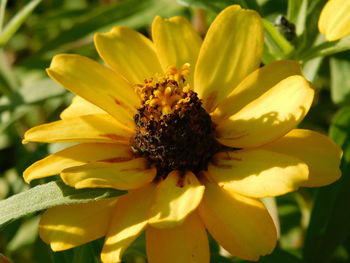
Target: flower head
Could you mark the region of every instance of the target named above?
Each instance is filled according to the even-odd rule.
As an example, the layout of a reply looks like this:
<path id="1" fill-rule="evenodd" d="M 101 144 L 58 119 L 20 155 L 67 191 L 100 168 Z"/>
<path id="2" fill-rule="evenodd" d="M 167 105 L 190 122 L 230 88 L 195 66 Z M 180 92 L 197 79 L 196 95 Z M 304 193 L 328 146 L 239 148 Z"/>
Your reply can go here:
<path id="1" fill-rule="evenodd" d="M 321 33 L 325 36 L 328 41 L 333 41 L 338 40 L 349 35 L 350 35 L 350 0 L 329 0 L 323 8 L 320 16 L 318 26 Z"/>
<path id="2" fill-rule="evenodd" d="M 179 16 L 168 19 L 155 18 L 152 27 L 152 42 L 141 34 L 124 27 L 116 27 L 107 33 L 95 35 L 95 46 L 109 68 L 87 58 L 75 55 L 57 55 L 47 72 L 56 81 L 77 95 L 70 106 L 61 115 L 61 120 L 29 129 L 23 141 L 58 142 L 75 142 L 79 143 L 35 163 L 24 172 L 26 182 L 58 173 L 66 184 L 76 188 L 109 187 L 129 191 L 124 196 L 83 204 L 51 208 L 43 214 L 40 224 L 40 236 L 56 251 L 67 249 L 106 236 L 101 256 L 103 262 L 119 262 L 125 249 L 145 230 L 148 258 L 150 263 L 177 262 L 209 262 L 209 251 L 206 230 L 231 254 L 245 259 L 254 260 L 273 251 L 277 238 L 275 225 L 260 198 L 281 195 L 295 190 L 302 186 L 306 187 L 326 185 L 338 179 L 341 150 L 325 136 L 309 130 L 294 129 L 301 121 L 311 106 L 314 94 L 312 86 L 302 75 L 299 64 L 293 61 L 276 61 L 260 69 L 263 47 L 263 29 L 260 17 L 256 12 L 232 6 L 219 13 L 203 41 L 189 23 Z"/>

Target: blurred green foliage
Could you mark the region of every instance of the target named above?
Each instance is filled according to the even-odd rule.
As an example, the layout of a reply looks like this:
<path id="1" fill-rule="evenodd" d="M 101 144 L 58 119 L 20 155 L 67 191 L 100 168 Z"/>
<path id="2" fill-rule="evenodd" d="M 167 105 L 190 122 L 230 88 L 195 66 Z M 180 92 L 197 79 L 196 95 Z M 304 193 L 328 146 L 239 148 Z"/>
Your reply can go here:
<path id="1" fill-rule="evenodd" d="M 320 189 L 304 189 L 272 200 L 273 213 L 279 216 L 281 229 L 279 245 L 273 254 L 262 258 L 259 263 L 290 263 L 307 262 L 311 263 L 342 262 L 350 262 L 350 110 L 349 106 L 350 98 L 350 50 L 350 37 L 334 42 L 326 42 L 318 32 L 317 23 L 320 12 L 327 0 L 131 0 L 52 0 L 40 1 L 12 0 L 12 1 L 0 0 L 0 200 L 27 190 L 37 184 L 47 183 L 55 178 L 37 180 L 30 185 L 25 184 L 21 176 L 24 169 L 35 161 L 63 147 L 57 144 L 47 145 L 28 144 L 24 146 L 21 142 L 24 131 L 33 126 L 58 119 L 58 113 L 70 103 L 71 95 L 47 77 L 44 70 L 48 66 L 53 55 L 61 53 L 76 53 L 99 60 L 92 41 L 93 33 L 106 31 L 114 25 L 124 25 L 136 29 L 149 37 L 149 26 L 155 14 L 165 17 L 180 15 L 194 21 L 200 19 L 201 24 L 196 27 L 203 34 L 215 15 L 228 5 L 235 4 L 258 11 L 264 19 L 265 35 L 264 64 L 280 59 L 294 59 L 302 62 L 305 76 L 314 83 L 317 93 L 314 105 L 300 127 L 309 128 L 327 134 L 330 128 L 330 137 L 345 150 L 342 164 L 343 178 L 334 184 Z M 62 252 L 54 253 L 37 237 L 38 211 L 45 208 L 39 204 L 39 208 L 23 212 L 20 216 L 31 212 L 31 214 L 5 225 L 0 221 L 0 251 L 14 262 L 41 263 L 99 262 L 99 254 L 103 241 L 98 240 L 74 249 Z M 140 236 L 125 253 L 123 263 L 146 263 L 144 236 Z M 224 254 L 215 242 L 211 240 L 212 263 L 246 262 Z M 279 15 L 284 15 L 295 27 L 295 36 L 289 42 L 280 27 L 273 24 Z M 0 211 L 0 219 L 6 217 L 5 210 Z M 103 196 L 106 192 L 94 193 Z"/>

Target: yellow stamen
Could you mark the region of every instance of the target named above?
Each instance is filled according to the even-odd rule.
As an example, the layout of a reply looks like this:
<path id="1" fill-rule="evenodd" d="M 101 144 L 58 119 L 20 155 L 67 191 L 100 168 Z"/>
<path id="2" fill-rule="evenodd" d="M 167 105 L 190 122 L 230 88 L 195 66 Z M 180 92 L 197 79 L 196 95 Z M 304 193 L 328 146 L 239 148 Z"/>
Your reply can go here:
<path id="1" fill-rule="evenodd" d="M 161 116 L 173 113 L 181 104 L 186 103 L 190 101 L 190 97 L 185 97 L 184 94 L 190 90 L 189 86 L 186 82 L 185 78 L 189 73 L 190 65 L 187 63 L 182 66 L 179 71 L 176 67 L 169 67 L 167 71 L 164 75 L 157 75 L 153 78 L 147 79 L 145 80 L 144 85 L 140 84 L 136 84 L 135 88 L 141 99 L 146 106 L 152 107 L 152 110 L 149 112 L 152 118 L 157 119 L 161 118 Z"/>

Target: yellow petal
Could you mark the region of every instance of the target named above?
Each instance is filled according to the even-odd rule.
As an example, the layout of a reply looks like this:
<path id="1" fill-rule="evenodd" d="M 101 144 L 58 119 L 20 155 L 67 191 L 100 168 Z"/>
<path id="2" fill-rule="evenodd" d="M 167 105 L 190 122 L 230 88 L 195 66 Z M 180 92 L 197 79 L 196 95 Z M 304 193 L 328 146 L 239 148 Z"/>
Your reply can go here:
<path id="1" fill-rule="evenodd" d="M 116 202 L 116 198 L 112 198 L 85 203 L 57 206 L 49 209 L 42 215 L 39 226 L 39 234 L 42 240 L 47 243 L 50 244 L 53 251 L 59 251 L 64 250 L 81 245 L 104 236 L 107 232 L 111 216 Z"/>
<path id="2" fill-rule="evenodd" d="M 108 114 L 106 112 L 95 105 L 76 95 L 73 99 L 71 104 L 60 114 L 60 119 L 65 119 L 77 117 L 84 115 L 104 114 Z"/>
<path id="3" fill-rule="evenodd" d="M 98 115 L 87 115 L 53 122 L 37 126 L 30 129 L 25 133 L 23 143 L 32 142 L 45 142 L 47 143 L 60 142 L 112 142 L 128 144 L 129 140 L 132 135 L 129 130 L 127 130 L 113 118 L 109 115 L 100 114 Z"/>
<path id="4" fill-rule="evenodd" d="M 350 34 L 350 1 L 346 0 L 333 0 L 327 2 L 322 11 L 319 20 L 318 26 L 321 33 L 325 36 L 328 41 L 334 41 L 342 38 Z"/>
<path id="5" fill-rule="evenodd" d="M 251 72 L 258 68 L 261 61 L 264 41 L 263 36 L 263 27 L 260 16 L 255 11 L 241 9 L 238 5 L 234 5 L 225 9 L 219 14 L 210 27 L 202 45 L 199 55 L 194 78 L 195 90 L 203 100 L 203 106 L 208 112 L 212 112 L 219 103 Z"/>
<path id="6" fill-rule="evenodd" d="M 143 83 L 144 80 L 154 76 L 158 73 L 162 73 L 161 67 L 154 49 L 153 43 L 149 39 L 137 32 L 128 28 L 120 26 L 112 27 L 112 30 L 106 33 L 101 34 L 97 33 L 94 38 L 95 45 L 98 52 L 101 57 L 109 66 L 122 75 L 133 84 L 138 83 Z"/>
<path id="7" fill-rule="evenodd" d="M 225 249 L 233 255 L 243 259 L 256 261 L 261 256 L 271 253 L 276 245 L 277 233 L 272 219 L 262 202 L 258 200 L 242 196 L 233 192 L 222 189 L 214 183 L 205 182 L 206 190 L 202 201 L 199 207 L 200 216 L 207 229 L 217 242 Z"/>
<path id="8" fill-rule="evenodd" d="M 77 55 L 62 54 L 54 57 L 49 68 L 47 70 L 50 77 L 54 80 L 59 83 L 67 89 L 78 95 L 109 113 L 119 121 L 128 127 L 134 125 L 133 116 L 136 112 L 136 108 L 140 105 L 139 99 L 132 87 L 125 79 L 106 67 L 88 58 Z"/>
<path id="9" fill-rule="evenodd" d="M 281 61 L 276 61 L 256 70 L 247 76 L 229 95 L 221 104 L 219 104 L 212 116 L 212 120 L 216 123 L 220 123 L 223 119 L 227 118 L 236 113 L 251 102 L 259 97 L 275 86 L 277 84 L 284 79 L 293 75 L 301 75 L 301 69 L 300 65 L 297 61 L 279 60 Z"/>
<path id="10" fill-rule="evenodd" d="M 174 66 L 179 69 L 186 63 L 190 63 L 190 73 L 189 82 L 191 82 L 201 44 L 202 44 L 202 39 L 187 20 L 181 17 L 173 17 L 168 19 L 164 19 L 158 16 L 154 20 L 152 26 L 152 37 L 162 66 L 165 72 L 169 66 Z"/>
<path id="11" fill-rule="evenodd" d="M 311 85 L 306 79 L 299 75 L 295 75 L 287 78 L 281 81 L 273 87 L 241 109 L 241 110 L 219 124 L 217 128 L 218 140 L 225 145 L 237 148 L 257 147 L 280 138 L 287 133 L 293 128 L 298 125 L 307 113 L 312 103 L 314 95 L 314 90 Z"/>
<path id="12" fill-rule="evenodd" d="M 213 164 L 208 165 L 208 173 L 222 188 L 229 189 L 243 195 L 258 198 L 281 195 L 298 189 L 300 185 L 308 179 L 308 167 L 305 163 L 295 157 L 280 153 L 258 149 L 249 150 L 226 152 L 221 152 L 214 157 Z"/>
<path id="13" fill-rule="evenodd" d="M 301 186 L 312 187 L 317 187 L 327 185 L 337 180 L 341 176 L 341 172 L 339 168 L 342 154 L 342 149 L 326 136 L 310 130 L 294 129 L 286 135 L 278 140 L 263 147 L 264 149 L 278 153 L 289 155 L 299 159 L 308 166 L 309 172 L 309 176 L 308 180 L 302 183 Z"/>
<path id="14" fill-rule="evenodd" d="M 184 174 L 178 171 L 172 171 L 166 178 L 166 179 L 159 184 L 156 190 L 154 205 L 151 207 L 149 223 L 153 226 L 159 228 L 166 228 L 173 227 L 182 223 L 189 214 L 197 208 L 202 198 L 204 191 L 204 186 L 200 184 L 195 175 L 191 172 L 187 172 Z"/>
<path id="15" fill-rule="evenodd" d="M 133 155 L 128 145 L 114 144 L 90 143 L 85 144 L 81 144 L 70 147 L 48 156 L 45 158 L 34 163 L 25 170 L 23 174 L 24 180 L 28 183 L 33 180 L 61 173 L 64 169 L 85 164 L 92 162 L 101 161 L 128 160 L 132 159 Z"/>
<path id="16" fill-rule="evenodd" d="M 116 160 L 113 162 L 98 162 L 65 169 L 61 174 L 62 179 L 66 184 L 78 189 L 85 188 L 114 188 L 122 190 L 136 189 L 152 181 L 156 174 L 156 168 L 148 168 L 149 165 L 147 160 L 143 158 L 139 158 L 128 161 Z"/>
<path id="17" fill-rule="evenodd" d="M 104 263 L 113 263 L 120 262 L 123 253 L 128 246 L 140 235 L 147 225 L 149 208 L 153 199 L 153 196 L 155 188 L 155 184 L 150 184 L 142 188 L 132 191 L 118 199 L 111 222 L 108 233 L 107 233 L 103 249 L 101 254 L 101 258 Z"/>
<path id="18" fill-rule="evenodd" d="M 192 213 L 181 225 L 173 228 L 159 229 L 151 227 L 148 227 L 146 231 L 146 235 L 147 255 L 149 263 L 209 263 L 209 249 L 207 235 L 201 221 L 196 213 Z"/>

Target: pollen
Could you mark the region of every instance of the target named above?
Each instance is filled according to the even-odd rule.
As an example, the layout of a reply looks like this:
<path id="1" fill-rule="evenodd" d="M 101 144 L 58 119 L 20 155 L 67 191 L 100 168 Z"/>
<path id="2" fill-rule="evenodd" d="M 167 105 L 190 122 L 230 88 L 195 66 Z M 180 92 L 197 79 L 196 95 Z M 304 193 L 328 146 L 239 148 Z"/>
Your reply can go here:
<path id="1" fill-rule="evenodd" d="M 147 79 L 144 84 L 135 84 L 136 91 L 140 96 L 143 104 L 152 108 L 153 109 L 150 113 L 153 115 L 149 117 L 159 120 L 163 115 L 172 114 L 176 110 L 180 108 L 182 104 L 188 102 L 187 98 L 183 99 L 181 94 L 189 91 L 189 85 L 185 81 L 185 76 L 187 76 L 189 72 L 189 64 L 184 64 L 179 72 L 175 67 L 170 67 L 168 71 L 165 75 L 159 75 L 154 78 Z"/>
<path id="2" fill-rule="evenodd" d="M 142 104 L 134 118 L 136 129 L 132 144 L 136 154 L 147 158 L 151 165 L 157 166 L 157 177 L 165 178 L 170 171 L 174 170 L 198 172 L 207 169 L 207 164 L 215 153 L 219 151 L 222 147 L 214 138 L 215 125 L 211 120 L 210 116 L 202 106 L 202 103 L 195 92 L 191 90 L 189 85 L 186 81 L 189 71 L 189 65 L 185 64 L 180 70 L 172 67 L 164 74 L 145 80 L 144 84 L 135 85 L 137 91 L 142 101 Z"/>

